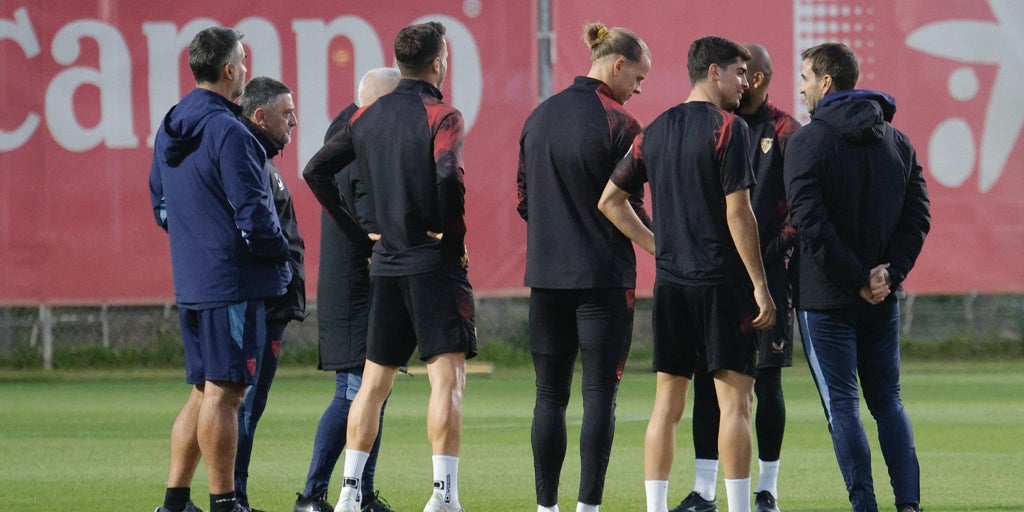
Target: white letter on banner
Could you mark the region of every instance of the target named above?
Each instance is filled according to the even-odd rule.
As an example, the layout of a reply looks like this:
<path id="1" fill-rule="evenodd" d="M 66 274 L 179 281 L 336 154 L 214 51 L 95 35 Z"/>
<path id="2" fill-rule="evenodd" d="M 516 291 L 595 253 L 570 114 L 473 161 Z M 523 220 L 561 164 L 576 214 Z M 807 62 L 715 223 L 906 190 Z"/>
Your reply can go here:
<path id="1" fill-rule="evenodd" d="M 342 16 L 325 25 L 321 20 L 293 20 L 292 29 L 296 36 L 296 53 L 298 85 L 297 98 L 297 110 L 303 120 L 303 135 L 298 138 L 298 173 L 302 170 L 306 163 L 322 145 L 321 135 L 325 132 L 334 113 L 327 112 L 328 106 L 327 92 L 330 88 L 327 80 L 328 50 L 330 43 L 335 37 L 344 36 L 351 41 L 354 53 L 354 64 L 353 91 L 357 90 L 359 80 L 366 71 L 384 65 L 384 57 L 379 39 L 373 28 L 364 19 L 354 16 Z"/>
<path id="2" fill-rule="evenodd" d="M 40 53 L 40 46 L 37 39 L 25 8 L 20 8 L 14 12 L 14 23 L 6 19 L 0 19 L 0 41 L 7 39 L 15 41 L 22 49 L 26 57 L 31 59 Z M 38 114 L 30 112 L 18 128 L 11 132 L 0 130 L 0 151 L 9 151 L 17 148 L 24 144 L 34 133 L 40 122 L 40 118 Z M 5 74 L 9 80 L 17 74 L 8 70 Z"/>
<path id="3" fill-rule="evenodd" d="M 79 58 L 81 51 L 81 40 L 88 37 L 96 41 L 99 51 L 99 68 L 72 67 L 61 72 L 52 80 L 46 91 L 46 118 L 50 131 L 56 142 L 69 151 L 86 151 L 103 142 L 110 148 L 134 148 L 139 143 L 133 131 L 131 83 L 131 61 L 127 46 L 120 33 L 114 28 L 102 22 L 91 20 L 83 20 L 69 23 L 57 33 L 51 45 L 51 52 L 57 64 L 70 65 Z M 96 85 L 100 92 L 100 122 L 92 129 L 81 126 L 76 119 L 74 97 L 76 89 L 86 84 Z"/>
<path id="4" fill-rule="evenodd" d="M 200 18 L 185 24 L 179 32 L 174 24 L 169 22 L 151 22 L 143 23 L 142 30 L 147 38 L 149 76 L 148 80 L 150 107 L 150 132 L 147 138 L 147 146 L 153 148 L 155 135 L 167 111 L 178 102 L 181 96 L 179 68 L 179 56 L 185 53 L 187 63 L 187 49 L 194 36 L 202 30 L 219 25 L 216 21 L 208 18 Z"/>
<path id="5" fill-rule="evenodd" d="M 452 97 L 451 103 L 463 113 L 465 133 L 469 133 L 479 113 L 482 96 L 482 73 L 478 47 L 472 34 L 466 26 L 456 19 L 445 15 L 432 14 L 423 16 L 414 21 L 413 25 L 432 21 L 440 21 L 445 27 L 449 45 L 455 50 L 451 52 L 450 78 Z"/>
<path id="6" fill-rule="evenodd" d="M 282 65 L 281 56 L 281 46 L 278 34 L 274 26 L 266 18 L 250 17 L 239 22 L 234 28 L 246 35 L 241 42 L 250 48 L 250 60 L 249 79 L 258 76 L 266 76 L 280 81 L 282 77 L 281 70 Z"/>

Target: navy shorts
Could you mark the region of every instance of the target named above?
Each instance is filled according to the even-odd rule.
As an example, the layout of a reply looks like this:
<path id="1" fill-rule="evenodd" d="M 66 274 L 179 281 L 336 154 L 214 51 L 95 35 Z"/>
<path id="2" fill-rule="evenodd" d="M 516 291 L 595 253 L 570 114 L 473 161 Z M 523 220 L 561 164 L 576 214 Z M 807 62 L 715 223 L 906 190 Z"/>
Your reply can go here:
<path id="1" fill-rule="evenodd" d="M 654 290 L 653 314 L 654 344 L 653 371 L 692 378 L 700 355 L 706 361 L 708 371 L 731 370 L 753 376 L 755 367 L 756 339 L 751 323 L 756 309 L 751 289 L 739 284 L 696 286 L 678 284 L 656 279 Z"/>
<path id="2" fill-rule="evenodd" d="M 373 276 L 371 286 L 367 352 L 367 360 L 386 366 L 404 366 L 416 348 L 422 361 L 447 353 L 465 353 L 468 359 L 476 355 L 475 303 L 472 291 L 465 268 L 441 270 L 407 276 Z"/>
<path id="3" fill-rule="evenodd" d="M 263 300 L 252 300 L 228 306 L 205 309 L 179 308 L 185 355 L 186 382 L 193 385 L 201 385 L 207 381 L 240 383 L 248 385 L 254 384 L 257 370 L 257 351 L 266 334 L 265 308 Z"/>

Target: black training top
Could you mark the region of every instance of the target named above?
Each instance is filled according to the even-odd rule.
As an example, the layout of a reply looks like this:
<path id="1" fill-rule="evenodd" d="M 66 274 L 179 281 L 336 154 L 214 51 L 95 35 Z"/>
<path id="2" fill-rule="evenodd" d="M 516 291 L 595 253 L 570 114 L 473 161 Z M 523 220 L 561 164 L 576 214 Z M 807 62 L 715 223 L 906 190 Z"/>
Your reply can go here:
<path id="1" fill-rule="evenodd" d="M 634 288 L 636 279 L 635 256 L 631 241 L 615 228 L 597 208 L 597 203 L 617 161 L 626 154 L 634 138 L 641 131 L 641 124 L 615 100 L 609 87 L 600 80 L 580 76 L 569 87 L 541 103 L 526 120 L 520 140 L 520 153 L 517 177 L 519 214 L 528 221 L 527 262 L 524 284 L 529 287 L 568 289 L 619 287 Z M 634 207 L 643 219 L 649 219 L 642 209 L 643 185 L 636 188 Z"/>
<path id="2" fill-rule="evenodd" d="M 766 99 L 754 114 L 740 116 L 748 123 L 751 145 L 751 160 L 757 183 L 751 191 L 751 202 L 757 221 L 763 259 L 766 271 L 784 271 L 786 257 L 795 243 L 795 231 L 789 223 L 783 176 L 783 155 L 790 136 L 801 126 L 797 120 Z"/>
<path id="3" fill-rule="evenodd" d="M 382 238 L 373 248 L 371 276 L 406 276 L 457 266 L 465 253 L 465 213 L 462 152 L 464 135 L 462 116 L 455 108 L 442 102 L 441 92 L 434 86 L 421 80 L 403 79 L 394 91 L 355 113 L 347 124 L 314 155 L 303 171 L 303 176 L 322 205 L 335 219 L 346 214 L 332 177 L 358 156 L 360 181 L 366 186 L 366 198 L 373 202 L 371 223 L 378 227 Z M 428 231 L 445 235 L 440 240 L 428 235 Z M 357 194 L 356 212 L 362 212 Z"/>
<path id="4" fill-rule="evenodd" d="M 672 108 L 659 116 L 636 138 L 631 151 L 617 166 L 611 180 L 623 190 L 633 190 L 649 180 L 652 194 L 657 278 L 684 285 L 712 285 L 748 281 L 747 273 L 733 242 L 726 217 L 725 196 L 753 186 L 755 182 L 748 154 L 749 140 L 747 125 L 742 119 L 707 102 L 687 102 Z"/>

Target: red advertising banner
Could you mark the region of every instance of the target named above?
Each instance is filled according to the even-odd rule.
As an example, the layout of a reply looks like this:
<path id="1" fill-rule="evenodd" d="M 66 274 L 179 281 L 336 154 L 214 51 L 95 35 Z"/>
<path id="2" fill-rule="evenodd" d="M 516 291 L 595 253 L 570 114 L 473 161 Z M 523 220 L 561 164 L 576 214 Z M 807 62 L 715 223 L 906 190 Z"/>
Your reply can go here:
<path id="1" fill-rule="evenodd" d="M 5 101 L 0 106 L 0 304 L 73 303 L 162 303 L 173 298 L 167 237 L 152 221 L 147 182 L 154 130 L 168 108 L 193 86 L 185 55 L 193 33 L 217 23 L 244 31 L 252 75 L 279 77 L 294 90 L 299 124 L 292 143 L 278 159 L 294 198 L 307 248 L 308 292 L 314 294 L 319 252 L 319 207 L 299 175 L 302 165 L 319 147 L 330 118 L 353 100 L 354 84 L 366 69 L 394 63 L 390 44 L 399 27 L 433 18 L 447 25 L 452 60 L 444 96 L 465 114 L 468 242 L 472 281 L 479 296 L 524 294 L 525 225 L 515 212 L 515 173 L 520 127 L 538 99 L 537 7 L 534 3 L 469 0 L 434 2 L 309 1 L 296 4 L 183 0 L 169 10 L 155 3 L 0 1 L 0 63 Z M 626 105 L 645 123 L 687 96 L 686 50 L 694 38 L 711 33 L 765 45 L 774 57 L 773 101 L 807 120 L 797 89 L 800 50 L 826 40 L 846 41 L 862 59 L 861 87 L 884 90 L 897 98 L 895 125 L 909 134 L 926 169 L 933 207 L 933 229 L 906 288 L 914 293 L 1024 292 L 1024 143 L 1024 90 L 1020 86 L 1024 2 L 1009 0 L 795 0 L 757 4 L 736 0 L 702 3 L 655 0 L 638 9 L 624 9 L 621 2 L 552 0 L 554 92 L 589 70 L 589 53 L 580 38 L 588 20 L 634 29 L 651 47 L 654 65 L 642 92 Z M 649 293 L 653 280 L 652 259 L 639 253 L 640 293 Z"/>
<path id="2" fill-rule="evenodd" d="M 319 205 L 300 178 L 301 167 L 319 148 L 330 119 L 354 99 L 355 85 L 365 70 L 394 63 L 392 45 L 397 30 L 412 23 L 435 19 L 446 24 L 451 58 L 449 78 L 442 92 L 463 113 L 467 130 L 466 163 L 469 239 L 474 284 L 486 294 L 521 289 L 523 240 L 514 234 L 516 145 L 519 130 L 536 99 L 531 28 L 535 11 L 500 2 L 458 1 L 424 3 L 407 1 L 210 2 L 185 0 L 168 9 L 162 4 L 26 0 L 0 3 L 0 62 L 5 101 L 0 107 L 0 303 L 161 303 L 173 298 L 167 237 L 154 223 L 148 197 L 148 175 L 155 129 L 170 106 L 195 85 L 187 65 L 187 46 L 195 32 L 212 25 L 234 26 L 245 34 L 251 76 L 264 75 L 281 79 L 293 89 L 299 123 L 292 143 L 277 159 L 294 199 L 306 245 L 308 293 L 315 294 L 319 249 Z"/>

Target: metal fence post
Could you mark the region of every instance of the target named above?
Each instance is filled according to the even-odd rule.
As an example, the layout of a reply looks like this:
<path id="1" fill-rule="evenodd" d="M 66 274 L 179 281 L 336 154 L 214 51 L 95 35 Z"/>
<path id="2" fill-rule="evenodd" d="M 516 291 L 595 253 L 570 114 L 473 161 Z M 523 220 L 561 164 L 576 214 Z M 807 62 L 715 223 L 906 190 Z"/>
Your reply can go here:
<path id="1" fill-rule="evenodd" d="M 53 370 L 53 323 L 52 310 L 47 305 L 39 305 L 39 322 L 42 339 L 43 359 L 43 366 L 45 370 Z"/>

